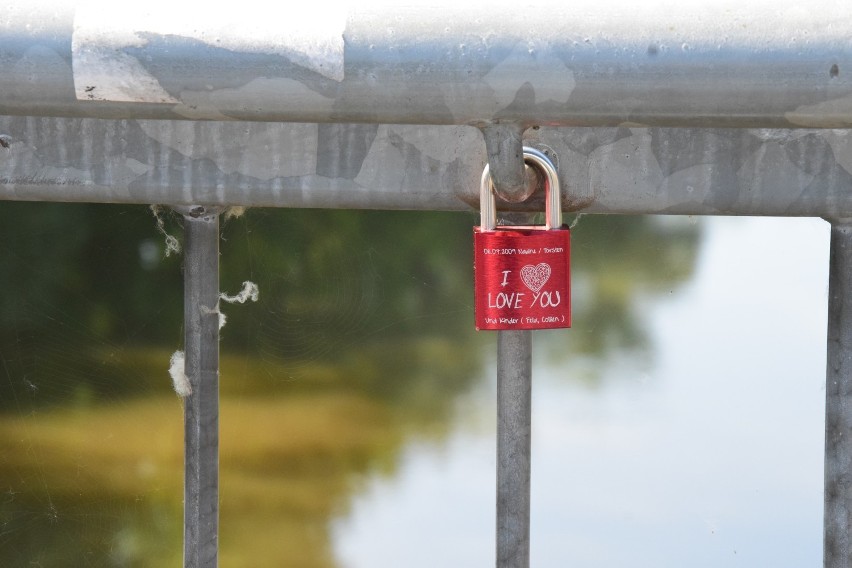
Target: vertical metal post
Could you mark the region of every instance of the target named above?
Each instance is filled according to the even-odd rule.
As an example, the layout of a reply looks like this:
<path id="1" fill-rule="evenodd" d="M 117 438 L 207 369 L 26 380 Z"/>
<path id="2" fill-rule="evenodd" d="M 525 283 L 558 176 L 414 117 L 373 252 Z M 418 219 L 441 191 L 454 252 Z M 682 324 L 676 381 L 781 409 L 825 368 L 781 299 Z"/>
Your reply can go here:
<path id="1" fill-rule="evenodd" d="M 485 142 L 492 182 L 498 195 L 510 202 L 518 202 L 525 201 L 535 190 L 534 180 L 525 166 L 522 139 L 525 128 L 521 123 L 510 123 L 491 124 L 482 129 Z"/>
<path id="2" fill-rule="evenodd" d="M 852 565 L 852 547 L 850 541 L 850 530 L 852 526 L 852 219 L 832 220 L 831 237 L 827 346 L 825 468 L 824 543 L 824 567 L 829 568 L 846 568 Z"/>
<path id="3" fill-rule="evenodd" d="M 531 365 L 532 331 L 498 331 L 497 438 L 497 559 L 496 564 L 498 568 L 528 568 L 530 548 L 530 471 L 531 449 Z"/>
<path id="4" fill-rule="evenodd" d="M 531 367 L 532 333 L 527 330 L 498 331 L 497 399 L 496 546 L 496 568 L 528 568 L 530 552 L 531 388 Z M 488 154 L 488 171 L 496 192 L 513 201 L 523 201 L 533 193 L 536 177 L 525 167 L 522 140 L 523 126 L 518 124 L 491 124 L 482 129 Z M 483 209 L 481 227 L 492 230 L 497 216 Z"/>
<path id="5" fill-rule="evenodd" d="M 185 224 L 184 303 L 185 337 L 185 372 L 193 391 L 185 400 L 185 463 L 184 568 L 215 568 L 218 564 L 218 482 L 219 458 L 218 454 L 219 380 L 219 321 L 216 308 L 219 300 L 219 253 L 218 249 L 219 229 L 218 211 L 195 206 L 184 213 Z"/>

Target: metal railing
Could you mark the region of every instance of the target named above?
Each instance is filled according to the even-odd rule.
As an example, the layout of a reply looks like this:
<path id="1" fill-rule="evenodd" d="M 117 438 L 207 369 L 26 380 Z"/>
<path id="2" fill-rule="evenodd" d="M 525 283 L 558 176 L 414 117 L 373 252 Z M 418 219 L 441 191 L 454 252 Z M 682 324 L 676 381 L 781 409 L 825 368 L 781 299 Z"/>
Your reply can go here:
<path id="1" fill-rule="evenodd" d="M 519 9 L 515 5 L 418 2 L 403 8 L 387 2 L 334 3 L 274 17 L 247 9 L 206 7 L 202 15 L 172 4 L 58 6 L 45 2 L 11 3 L 0 15 L 0 199 L 167 204 L 181 208 L 187 220 L 186 324 L 187 370 L 194 391 L 186 410 L 186 566 L 215 566 L 217 504 L 217 318 L 197 311 L 218 294 L 216 257 L 217 206 L 449 209 L 476 208 L 481 167 L 488 162 L 499 196 L 517 198 L 525 183 L 521 144 L 543 150 L 559 166 L 563 208 L 588 213 L 819 216 L 832 222 L 828 347 L 825 476 L 825 567 L 838 568 L 852 562 L 849 519 L 852 509 L 852 368 L 852 135 L 852 3 L 831 1 L 822 6 L 785 0 L 771 2 L 692 4 L 594 2 L 568 7 L 556 2 Z M 528 391 L 530 341 L 501 334 L 498 375 L 507 378 L 508 399 Z M 497 555 L 499 566 L 528 566 L 528 519 L 519 518 L 497 537 L 511 549 Z M 522 203 L 501 203 L 503 210 L 541 210 L 540 194 Z M 525 426 L 500 422 L 500 436 Z"/>

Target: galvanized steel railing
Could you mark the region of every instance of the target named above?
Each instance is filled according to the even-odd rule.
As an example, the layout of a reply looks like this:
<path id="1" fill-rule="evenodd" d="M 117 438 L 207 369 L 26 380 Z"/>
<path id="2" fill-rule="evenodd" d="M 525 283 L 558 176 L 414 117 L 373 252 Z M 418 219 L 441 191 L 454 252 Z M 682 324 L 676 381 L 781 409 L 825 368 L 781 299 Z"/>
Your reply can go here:
<path id="1" fill-rule="evenodd" d="M 545 152 L 559 167 L 564 209 L 591 213 L 820 216 L 832 221 L 826 417 L 825 567 L 838 568 L 852 561 L 849 518 L 852 513 L 852 317 L 852 135 L 852 5 L 847 2 L 800 3 L 789 0 L 699 5 L 647 2 L 630 6 L 609 0 L 567 5 L 556 2 L 520 7 L 513 3 L 416 2 L 402 8 L 391 2 L 327 3 L 298 9 L 282 4 L 280 15 L 262 3 L 200 9 L 156 2 L 132 6 L 103 2 L 73 6 L 45 2 L 9 3 L 0 14 L 0 199 L 151 203 L 182 206 L 187 219 L 187 371 L 199 393 L 187 407 L 187 567 L 216 565 L 216 398 L 212 381 L 217 365 L 215 317 L 197 319 L 196 305 L 215 297 L 216 206 L 235 205 L 294 207 L 464 209 L 476 207 L 481 169 L 488 162 L 499 195 L 515 201 L 525 188 L 521 141 Z M 500 336 L 500 374 L 510 392 L 529 393 L 529 338 L 512 332 Z M 528 509 L 508 502 L 517 532 L 498 534 L 498 566 L 528 565 Z M 530 427 L 528 405 L 500 427 L 502 434 Z M 503 209 L 542 209 L 538 195 Z M 509 489 L 522 498 L 529 477 Z"/>
<path id="2" fill-rule="evenodd" d="M 273 6 L 258 2 L 188 6 L 158 1 L 124 6 L 109 2 L 80 2 L 78 6 L 36 0 L 9 4 L 0 15 L 4 59 L 0 63 L 0 114 L 118 119 L 221 120 L 289 122 L 482 125 L 491 122 L 560 126 L 665 126 L 786 128 L 842 128 L 850 126 L 848 97 L 852 95 L 851 4 L 840 1 L 801 3 L 793 0 L 701 3 L 652 1 L 630 6 L 616 0 L 568 4 L 556 2 L 515 2 L 461 3 L 448 0 L 325 2 L 315 6 Z"/>

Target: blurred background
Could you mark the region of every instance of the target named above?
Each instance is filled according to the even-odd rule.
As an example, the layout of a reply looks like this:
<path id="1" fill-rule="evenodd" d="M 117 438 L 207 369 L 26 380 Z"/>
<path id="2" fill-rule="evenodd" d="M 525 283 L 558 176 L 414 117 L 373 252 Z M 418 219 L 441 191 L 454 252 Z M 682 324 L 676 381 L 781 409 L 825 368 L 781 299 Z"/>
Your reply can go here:
<path id="1" fill-rule="evenodd" d="M 816 566 L 821 557 L 823 419 L 829 225 L 822 220 L 584 216 L 572 234 L 574 328 L 534 334 L 532 564 L 537 567 L 706 566 Z M 228 318 L 221 340 L 221 484 L 220 567 L 494 566 L 495 333 L 473 331 L 471 213 L 445 213 L 255 209 L 222 224 L 220 288 L 233 295 L 250 279 L 261 289 L 258 303 L 222 306 Z M 167 374 L 170 354 L 183 346 L 181 257 L 165 255 L 164 241 L 147 206 L 2 202 L 0 206 L 0 566 L 179 567 L 182 559 L 182 405 Z M 182 240 L 180 218 L 169 214 L 164 228 Z"/>

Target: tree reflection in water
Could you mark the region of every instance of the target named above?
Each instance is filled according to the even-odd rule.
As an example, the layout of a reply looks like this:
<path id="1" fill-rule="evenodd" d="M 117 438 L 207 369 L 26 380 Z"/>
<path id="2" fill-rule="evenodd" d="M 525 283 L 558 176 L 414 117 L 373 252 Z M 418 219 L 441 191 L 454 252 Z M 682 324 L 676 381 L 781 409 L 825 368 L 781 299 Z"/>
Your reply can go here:
<path id="1" fill-rule="evenodd" d="M 344 511 L 363 478 L 378 471 L 392 476 L 402 447 L 413 439 L 444 437 L 455 400 L 483 375 L 482 346 L 494 336 L 472 331 L 471 214 L 297 210 L 254 210 L 223 225 L 221 289 L 234 292 L 248 279 L 260 285 L 259 303 L 224 307 L 229 322 L 222 332 L 221 482 L 221 566 L 332 566 L 328 522 Z M 166 374 L 169 356 L 182 342 L 182 278 L 179 257 L 164 258 L 162 239 L 145 207 L 6 203 L 0 209 L 0 496 L 0 566 L 177 566 L 182 554 L 182 409 Z M 579 353 L 602 359 L 624 349 L 643 351 L 647 344 L 636 316 L 643 297 L 670 292 L 691 275 L 698 238 L 697 225 L 653 218 L 588 216 L 579 223 L 573 239 L 574 330 L 547 335 L 553 357 Z M 168 230 L 180 235 L 179 218 L 167 221 Z"/>

